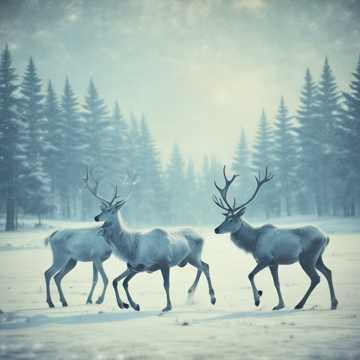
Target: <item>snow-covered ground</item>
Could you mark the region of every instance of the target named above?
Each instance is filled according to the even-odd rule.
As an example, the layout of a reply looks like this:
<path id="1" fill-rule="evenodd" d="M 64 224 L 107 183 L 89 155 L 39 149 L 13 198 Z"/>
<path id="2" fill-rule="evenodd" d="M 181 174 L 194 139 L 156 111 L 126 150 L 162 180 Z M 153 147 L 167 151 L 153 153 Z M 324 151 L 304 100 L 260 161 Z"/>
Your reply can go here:
<path id="1" fill-rule="evenodd" d="M 43 239 L 54 230 L 27 230 L 11 234 L 0 231 L 0 359 L 214 359 L 360 359 L 360 229 L 360 220 L 328 219 L 310 221 L 304 218 L 290 220 L 296 224 L 309 223 L 319 225 L 330 234 L 330 243 L 324 255 L 325 262 L 332 270 L 339 306 L 337 311 L 329 311 L 330 302 L 327 284 L 324 277 L 309 299 L 304 309 L 298 312 L 292 309 L 304 294 L 310 282 L 298 264 L 280 267 L 280 278 L 287 309 L 276 312 L 270 310 L 278 301 L 269 271 L 265 270 L 256 276 L 257 287 L 264 291 L 259 309 L 254 306 L 247 275 L 253 268 L 255 263 L 251 256 L 234 247 L 226 235 L 214 235 L 211 229 L 198 229 L 206 239 L 203 259 L 209 263 L 217 298 L 215 307 L 210 304 L 205 278 L 201 279 L 193 304 L 187 304 L 187 290 L 193 281 L 196 271 L 190 265 L 182 269 L 176 268 L 171 271 L 171 291 L 174 310 L 159 317 L 160 309 L 165 305 L 165 297 L 160 274 L 139 274 L 130 282 L 130 289 L 141 308 L 140 312 L 117 309 L 111 284 L 103 305 L 84 305 L 91 283 L 92 269 L 90 264 L 81 263 L 63 280 L 63 288 L 70 307 L 64 309 L 60 305 L 54 282 L 52 292 L 56 309 L 47 309 L 43 272 L 51 265 L 51 249 L 43 247 Z M 112 256 L 104 265 L 110 280 L 126 269 L 124 264 Z M 75 226 L 80 224 L 51 223 L 54 227 Z M 288 220 L 278 219 L 272 222 L 287 226 Z M 100 282 L 97 289 L 97 295 L 102 287 Z"/>

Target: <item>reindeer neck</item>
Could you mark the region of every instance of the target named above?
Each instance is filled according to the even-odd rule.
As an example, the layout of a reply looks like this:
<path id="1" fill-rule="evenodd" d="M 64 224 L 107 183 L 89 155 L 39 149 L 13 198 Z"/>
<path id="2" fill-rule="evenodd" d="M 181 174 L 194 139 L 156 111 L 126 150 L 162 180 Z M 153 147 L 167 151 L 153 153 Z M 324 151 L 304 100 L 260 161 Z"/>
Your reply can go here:
<path id="1" fill-rule="evenodd" d="M 127 229 L 123 220 L 120 213 L 117 213 L 111 221 L 105 222 L 103 226 L 106 239 L 110 242 L 114 249 L 116 254 L 125 261 L 130 262 L 132 261 L 134 257 L 137 244 L 137 240 L 136 233 L 132 232 Z"/>
<path id="2" fill-rule="evenodd" d="M 242 219 L 242 224 L 240 228 L 235 232 L 231 234 L 231 239 L 235 244 L 236 245 L 241 248 L 247 252 L 251 252 L 252 253 L 255 249 L 257 239 L 258 235 L 258 230 Z"/>

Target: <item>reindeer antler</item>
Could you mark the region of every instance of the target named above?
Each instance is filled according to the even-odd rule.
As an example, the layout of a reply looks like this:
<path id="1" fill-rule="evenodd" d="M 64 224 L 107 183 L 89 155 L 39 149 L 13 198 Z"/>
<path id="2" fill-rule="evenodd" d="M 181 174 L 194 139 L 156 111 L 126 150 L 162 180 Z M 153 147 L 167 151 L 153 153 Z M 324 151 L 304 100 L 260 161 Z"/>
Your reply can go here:
<path id="1" fill-rule="evenodd" d="M 249 204 L 255 197 L 257 194 L 262 185 L 263 185 L 271 180 L 272 180 L 273 176 L 269 171 L 268 173 L 268 167 L 266 167 L 265 170 L 265 175 L 263 179 L 261 179 L 261 173 L 259 169 L 258 174 L 255 178 L 257 185 L 255 191 L 248 201 L 247 201 L 240 206 L 240 208 L 242 208 Z"/>
<path id="2" fill-rule="evenodd" d="M 100 181 L 96 179 L 93 174 L 93 170 L 90 170 L 89 172 L 89 168 L 87 165 L 86 172 L 86 173 L 83 179 L 84 182 L 86 186 L 90 192 L 92 194 L 98 199 L 104 203 L 104 204 L 108 205 L 112 204 L 110 202 L 98 194 L 99 182 Z M 89 181 L 90 177 L 94 184 L 94 186 L 91 186 Z"/>
<path id="3" fill-rule="evenodd" d="M 224 210 L 228 213 L 234 213 L 241 208 L 236 206 L 236 200 L 234 197 L 233 201 L 233 205 L 230 205 L 227 199 L 227 193 L 230 186 L 236 178 L 238 175 L 234 174 L 231 179 L 228 179 L 226 175 L 226 165 L 224 165 L 223 170 L 223 174 L 225 181 L 225 185 L 223 188 L 219 187 L 215 181 L 214 180 L 214 184 L 216 188 L 219 192 L 221 196 L 221 198 L 219 198 L 214 195 L 213 196 L 213 200 L 216 205 Z"/>
<path id="4" fill-rule="evenodd" d="M 225 181 L 225 185 L 224 188 L 220 188 L 214 181 L 215 186 L 221 195 L 221 199 L 213 195 L 213 200 L 216 205 L 222 209 L 226 211 L 226 215 L 229 213 L 234 214 L 239 210 L 245 208 L 255 197 L 262 185 L 269 181 L 273 178 L 273 175 L 268 171 L 268 167 L 266 167 L 265 172 L 265 176 L 261 180 L 261 175 L 260 170 L 257 176 L 255 176 L 256 181 L 257 185 L 255 191 L 248 201 L 236 207 L 236 198 L 233 199 L 233 203 L 234 204 L 230 205 L 227 199 L 227 193 L 230 186 L 235 179 L 239 175 L 233 175 L 231 179 L 228 179 L 226 175 L 226 168 L 224 165 L 223 169 L 223 173 Z"/>

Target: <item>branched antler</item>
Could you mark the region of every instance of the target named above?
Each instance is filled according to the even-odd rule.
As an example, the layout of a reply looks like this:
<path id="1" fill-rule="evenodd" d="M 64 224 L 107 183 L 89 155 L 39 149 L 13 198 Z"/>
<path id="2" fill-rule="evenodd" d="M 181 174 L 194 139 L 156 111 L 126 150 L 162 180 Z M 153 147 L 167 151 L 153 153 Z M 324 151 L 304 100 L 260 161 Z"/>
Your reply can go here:
<path id="1" fill-rule="evenodd" d="M 230 186 L 236 178 L 238 175 L 234 174 L 231 179 L 228 179 L 226 175 L 226 167 L 224 164 L 223 170 L 223 174 L 225 181 L 225 185 L 223 188 L 219 187 L 215 181 L 214 180 L 214 184 L 216 188 L 219 192 L 221 196 L 221 198 L 219 198 L 214 195 L 213 196 L 213 200 L 216 205 L 227 212 L 228 213 L 234 213 L 241 208 L 236 206 L 236 200 L 234 197 L 233 201 L 233 205 L 232 205 L 228 202 L 227 197 L 228 190 Z"/>
<path id="2" fill-rule="evenodd" d="M 98 194 L 98 190 L 100 182 L 95 178 L 93 174 L 93 170 L 90 170 L 90 172 L 88 166 L 86 169 L 86 173 L 83 179 L 84 182 L 88 190 L 98 199 L 102 202 L 107 205 L 110 205 L 110 202 Z M 91 186 L 90 183 L 90 179 L 94 184 L 94 186 Z"/>
<path id="3" fill-rule="evenodd" d="M 213 195 L 213 200 L 216 205 L 227 212 L 223 215 L 233 214 L 240 210 L 245 208 L 256 196 L 258 192 L 262 185 L 269 181 L 274 177 L 268 170 L 267 166 L 265 170 L 265 174 L 264 178 L 261 178 L 260 170 L 257 176 L 255 176 L 256 181 L 257 185 L 255 191 L 248 201 L 236 207 L 236 198 L 233 199 L 233 203 L 231 206 L 227 199 L 227 193 L 230 186 L 235 179 L 239 175 L 233 175 L 231 179 L 228 179 L 226 175 L 226 168 L 224 165 L 223 169 L 223 173 L 225 181 L 225 185 L 224 188 L 219 187 L 214 181 L 214 183 L 222 198 L 219 198 Z"/>

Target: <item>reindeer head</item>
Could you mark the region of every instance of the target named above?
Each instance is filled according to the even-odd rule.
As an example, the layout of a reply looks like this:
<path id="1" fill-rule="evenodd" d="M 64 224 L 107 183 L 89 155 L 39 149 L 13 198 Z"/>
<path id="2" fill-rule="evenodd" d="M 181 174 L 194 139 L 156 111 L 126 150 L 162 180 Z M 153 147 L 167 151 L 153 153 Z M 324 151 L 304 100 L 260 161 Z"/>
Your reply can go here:
<path id="1" fill-rule="evenodd" d="M 221 188 L 214 182 L 216 189 L 219 191 L 221 198 L 219 198 L 213 195 L 213 200 L 215 204 L 223 210 L 226 211 L 222 214 L 225 216 L 225 220 L 214 230 L 216 234 L 229 233 L 233 233 L 239 230 L 242 224 L 241 220 L 241 216 L 245 213 L 246 207 L 255 197 L 261 186 L 272 179 L 274 176 L 268 173 L 268 169 L 266 166 L 265 175 L 261 180 L 261 176 L 260 171 L 258 175 L 259 176 L 255 176 L 257 186 L 255 191 L 249 200 L 242 204 L 238 206 L 236 204 L 236 200 L 234 197 L 232 205 L 228 202 L 227 197 L 227 193 L 230 186 L 238 175 L 233 175 L 231 179 L 228 179 L 226 175 L 226 168 L 224 165 L 223 170 L 223 175 L 225 180 L 225 184 L 224 188 Z"/>
<path id="2" fill-rule="evenodd" d="M 137 176 L 133 175 L 132 177 L 128 174 L 127 180 L 123 181 L 123 183 L 128 183 L 130 186 L 129 192 L 125 198 L 121 198 L 118 194 L 118 187 L 116 184 L 114 187 L 114 191 L 112 199 L 108 200 L 98 194 L 98 190 L 100 182 L 93 176 L 93 172 L 87 169 L 85 176 L 83 180 L 87 188 L 90 192 L 93 195 L 101 202 L 100 206 L 101 210 L 100 214 L 96 215 L 94 219 L 95 221 L 100 222 L 98 221 L 110 222 L 114 219 L 119 209 L 126 203 L 130 196 L 134 185 L 136 184 Z M 94 184 L 92 185 L 90 184 L 90 180 Z"/>

